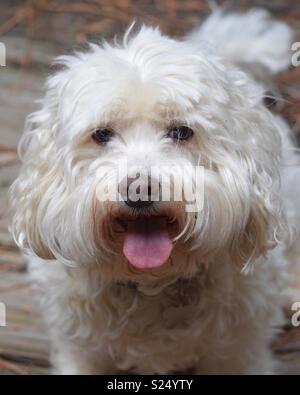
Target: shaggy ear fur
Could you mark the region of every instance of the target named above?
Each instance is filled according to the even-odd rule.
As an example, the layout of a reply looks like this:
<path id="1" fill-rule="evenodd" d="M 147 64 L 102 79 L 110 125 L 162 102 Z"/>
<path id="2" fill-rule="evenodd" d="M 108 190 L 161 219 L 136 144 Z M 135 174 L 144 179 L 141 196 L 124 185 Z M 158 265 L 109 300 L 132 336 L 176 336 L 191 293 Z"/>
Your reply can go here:
<path id="1" fill-rule="evenodd" d="M 232 261 L 238 265 L 242 265 L 246 267 L 248 263 L 250 264 L 256 258 L 266 253 L 269 249 L 274 248 L 277 244 L 277 233 L 279 232 L 281 224 L 279 218 L 276 222 L 271 211 L 263 202 L 258 201 L 253 204 L 247 224 L 243 233 L 236 239 L 232 243 L 230 250 Z"/>
<path id="2" fill-rule="evenodd" d="M 246 149 L 241 149 L 241 163 L 248 173 L 249 181 L 249 211 L 248 220 L 243 232 L 237 233 L 233 240 L 230 250 L 233 261 L 242 264 L 249 263 L 255 258 L 266 253 L 270 249 L 275 247 L 282 238 L 284 233 L 287 234 L 287 225 L 282 211 L 280 195 L 280 181 L 281 153 L 282 147 L 278 125 L 271 113 L 265 109 L 262 103 L 251 110 L 251 121 L 249 118 L 248 131 L 250 137 Z M 243 122 L 247 122 L 247 114 L 244 114 L 245 117 Z M 243 129 L 243 123 L 238 127 Z M 238 134 L 243 132 L 239 129 Z"/>
<path id="3" fill-rule="evenodd" d="M 16 243 L 21 249 L 29 251 L 44 259 L 51 259 L 55 258 L 48 246 L 48 242 L 44 231 L 45 223 L 42 219 L 44 216 L 51 199 L 55 199 L 55 194 L 62 189 L 63 177 L 58 161 L 57 147 L 55 143 L 56 127 L 56 114 L 58 110 L 58 97 L 56 84 L 48 86 L 48 90 L 42 104 L 42 109 L 28 116 L 26 121 L 24 133 L 19 145 L 19 156 L 22 162 L 21 170 L 18 177 L 10 188 L 10 200 L 13 213 L 11 227 L 12 234 Z"/>

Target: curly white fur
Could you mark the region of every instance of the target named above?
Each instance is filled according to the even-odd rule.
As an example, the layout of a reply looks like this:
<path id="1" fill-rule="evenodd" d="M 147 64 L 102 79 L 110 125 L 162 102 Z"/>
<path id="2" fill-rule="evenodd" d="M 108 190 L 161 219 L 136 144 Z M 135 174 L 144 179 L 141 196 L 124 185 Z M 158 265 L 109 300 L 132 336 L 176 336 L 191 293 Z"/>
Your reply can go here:
<path id="1" fill-rule="evenodd" d="M 23 164 L 20 174 L 10 190 L 13 209 L 12 232 L 17 243 L 27 253 L 32 274 L 41 288 L 43 310 L 53 341 L 53 363 L 59 373 L 111 373 L 122 370 L 152 373 L 163 373 L 193 369 L 199 373 L 274 373 L 276 362 L 270 351 L 270 343 L 282 323 L 282 288 L 285 284 L 288 261 L 286 252 L 290 220 L 300 220 L 295 198 L 299 196 L 295 181 L 299 179 L 298 157 L 292 151 L 288 128 L 281 119 L 272 115 L 263 105 L 263 88 L 237 66 L 245 65 L 247 72 L 260 64 L 273 74 L 285 68 L 291 33 L 287 26 L 270 20 L 262 10 L 244 14 L 223 15 L 217 10 L 197 32 L 180 41 L 163 36 L 158 29 L 142 27 L 137 34 L 127 33 L 122 44 L 91 45 L 88 51 L 58 58 L 63 69 L 49 78 L 41 109 L 29 117 L 20 146 L 20 154 Z M 205 167 L 205 197 L 203 210 L 199 215 L 184 213 L 181 206 L 169 204 L 156 209 L 176 217 L 178 224 L 171 260 L 158 269 L 140 270 L 130 266 L 122 254 L 121 237 L 113 228 L 114 219 L 125 210 L 121 203 L 102 204 L 95 197 L 97 189 L 105 188 L 110 179 L 98 177 L 104 167 L 121 165 L 126 161 L 138 165 L 200 164 Z M 172 122 L 180 122 L 192 127 L 195 133 L 192 141 L 181 145 L 162 137 Z M 118 135 L 104 147 L 97 146 L 90 137 L 92 130 L 103 125 L 113 126 Z M 268 45 L 276 38 L 276 47 Z M 243 35 L 235 34 L 242 27 Z"/>

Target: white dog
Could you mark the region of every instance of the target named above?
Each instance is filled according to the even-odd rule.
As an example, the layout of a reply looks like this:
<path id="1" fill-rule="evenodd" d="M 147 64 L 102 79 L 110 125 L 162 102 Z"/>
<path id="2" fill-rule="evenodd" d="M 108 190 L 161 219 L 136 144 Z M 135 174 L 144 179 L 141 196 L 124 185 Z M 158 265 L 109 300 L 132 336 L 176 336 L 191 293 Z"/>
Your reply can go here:
<path id="1" fill-rule="evenodd" d="M 122 371 L 145 373 L 163 373 L 182 372 L 192 369 L 197 373 L 274 373 L 277 364 L 269 345 L 282 324 L 282 292 L 288 272 L 287 245 L 292 223 L 300 220 L 296 204 L 300 193 L 298 159 L 294 151 L 286 124 L 264 107 L 262 82 L 289 66 L 292 33 L 284 23 L 272 21 L 266 11 L 254 10 L 244 14 L 225 14 L 217 9 L 200 28 L 181 41 L 162 35 L 158 29 L 143 27 L 135 35 L 130 28 L 122 43 L 91 45 L 88 51 L 58 58 L 62 69 L 49 78 L 41 109 L 29 117 L 19 151 L 23 164 L 20 174 L 10 190 L 13 210 L 12 232 L 16 242 L 27 255 L 31 272 L 41 288 L 43 312 L 49 326 L 53 345 L 52 360 L 57 372 L 65 374 L 112 373 Z M 203 166 L 204 207 L 198 212 L 187 212 L 184 201 L 152 199 L 152 190 L 160 191 L 163 181 L 151 175 L 143 178 L 141 187 L 149 199 L 130 199 L 125 193 L 135 179 L 128 175 L 118 184 L 118 192 L 125 200 L 100 199 L 100 195 L 116 182 L 107 169 L 123 168 L 127 165 L 149 169 L 154 166 L 172 169 L 185 166 Z M 188 185 L 194 184 L 193 177 L 185 178 Z"/>

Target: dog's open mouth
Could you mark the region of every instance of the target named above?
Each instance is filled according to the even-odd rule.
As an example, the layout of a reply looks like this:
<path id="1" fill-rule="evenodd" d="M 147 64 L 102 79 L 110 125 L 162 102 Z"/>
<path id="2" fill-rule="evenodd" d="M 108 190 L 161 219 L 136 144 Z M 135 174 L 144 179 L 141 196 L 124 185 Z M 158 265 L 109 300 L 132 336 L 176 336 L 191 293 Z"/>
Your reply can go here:
<path id="1" fill-rule="evenodd" d="M 123 252 L 130 264 L 141 269 L 161 267 L 166 262 L 167 262 L 172 250 L 173 245 L 171 237 L 168 231 L 168 221 L 167 217 L 151 216 L 146 216 L 140 218 L 127 221 L 126 226 L 123 248 Z"/>

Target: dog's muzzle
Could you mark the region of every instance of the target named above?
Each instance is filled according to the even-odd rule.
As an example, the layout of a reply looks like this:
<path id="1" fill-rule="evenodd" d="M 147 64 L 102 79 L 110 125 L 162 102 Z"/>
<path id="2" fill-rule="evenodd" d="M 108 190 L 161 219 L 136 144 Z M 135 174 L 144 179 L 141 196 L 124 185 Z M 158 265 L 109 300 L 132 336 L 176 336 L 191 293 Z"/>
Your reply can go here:
<path id="1" fill-rule="evenodd" d="M 168 226 L 168 218 L 164 215 L 159 213 L 159 210 L 152 210 L 155 202 L 160 202 L 160 183 L 154 178 L 147 175 L 139 175 L 135 178 L 126 176 L 119 184 L 119 193 L 128 209 L 126 218 L 123 222 L 125 230 L 125 234 L 123 248 L 123 252 L 130 264 L 140 269 L 154 268 L 162 265 L 167 262 L 171 253 L 173 246 L 171 238 L 167 228 Z"/>

